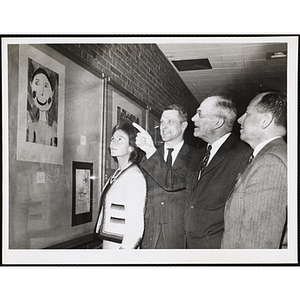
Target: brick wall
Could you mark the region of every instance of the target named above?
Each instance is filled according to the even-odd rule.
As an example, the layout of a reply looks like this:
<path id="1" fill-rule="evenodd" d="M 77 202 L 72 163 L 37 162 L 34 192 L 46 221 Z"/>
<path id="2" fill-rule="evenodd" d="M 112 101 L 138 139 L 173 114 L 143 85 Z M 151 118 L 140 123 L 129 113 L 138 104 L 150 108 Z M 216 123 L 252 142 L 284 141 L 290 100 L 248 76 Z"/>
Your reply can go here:
<path id="1" fill-rule="evenodd" d="M 190 118 L 192 117 L 199 104 L 187 88 L 173 67 L 162 53 L 156 44 L 65 44 L 60 47 L 99 71 L 111 78 L 112 83 L 115 83 L 124 89 L 143 103 L 150 106 L 159 115 L 165 106 L 174 103 L 183 105 L 187 110 Z"/>

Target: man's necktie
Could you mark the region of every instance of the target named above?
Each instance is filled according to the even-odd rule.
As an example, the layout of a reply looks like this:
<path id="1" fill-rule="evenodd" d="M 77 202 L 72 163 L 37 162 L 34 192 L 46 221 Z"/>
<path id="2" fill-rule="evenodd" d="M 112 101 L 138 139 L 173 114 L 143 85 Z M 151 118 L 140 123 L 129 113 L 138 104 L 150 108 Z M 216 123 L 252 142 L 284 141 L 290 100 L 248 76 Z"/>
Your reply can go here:
<path id="1" fill-rule="evenodd" d="M 169 168 L 172 167 L 172 152 L 175 150 L 172 148 L 167 148 L 168 152 L 166 163 Z"/>
<path id="2" fill-rule="evenodd" d="M 203 158 L 201 166 L 198 177 L 198 181 L 200 179 L 202 174 L 204 170 L 207 165 L 210 155 L 210 150 L 211 152 L 212 146 L 210 145 L 208 145 L 206 151 L 204 158 Z"/>
<path id="3" fill-rule="evenodd" d="M 248 163 L 249 165 L 252 161 L 254 157 L 253 152 L 249 158 Z"/>

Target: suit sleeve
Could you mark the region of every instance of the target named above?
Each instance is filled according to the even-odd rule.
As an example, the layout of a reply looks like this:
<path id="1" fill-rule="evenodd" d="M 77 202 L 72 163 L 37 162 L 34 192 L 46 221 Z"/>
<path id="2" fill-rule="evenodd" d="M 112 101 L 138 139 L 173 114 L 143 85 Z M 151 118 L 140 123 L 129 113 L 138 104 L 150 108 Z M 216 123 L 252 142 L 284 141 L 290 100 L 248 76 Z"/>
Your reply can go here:
<path id="1" fill-rule="evenodd" d="M 245 206 L 243 212 L 240 242 L 241 248 L 265 249 L 279 248 L 286 219 L 287 193 L 287 172 L 286 165 L 276 155 L 265 155 L 257 166 L 249 179 L 245 190 L 243 194 Z"/>
<path id="2" fill-rule="evenodd" d="M 143 159 L 140 165 L 149 176 L 162 188 L 167 191 L 176 191 L 185 189 L 186 183 L 186 176 L 188 160 L 179 168 L 173 169 L 175 168 L 168 168 L 165 162 L 162 154 L 157 150 L 149 159 L 143 158 Z"/>

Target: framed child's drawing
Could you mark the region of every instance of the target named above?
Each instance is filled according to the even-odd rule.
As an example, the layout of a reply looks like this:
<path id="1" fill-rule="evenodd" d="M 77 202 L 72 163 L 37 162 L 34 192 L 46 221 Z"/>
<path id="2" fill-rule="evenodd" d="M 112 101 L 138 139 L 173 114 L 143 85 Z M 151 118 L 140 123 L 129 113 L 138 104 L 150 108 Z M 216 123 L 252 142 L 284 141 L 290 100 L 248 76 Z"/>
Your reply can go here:
<path id="1" fill-rule="evenodd" d="M 19 60 L 19 89 L 18 112 L 17 160 L 58 164 L 63 164 L 63 138 L 64 116 L 65 75 L 65 66 L 58 62 L 54 59 L 30 45 L 20 45 Z"/>

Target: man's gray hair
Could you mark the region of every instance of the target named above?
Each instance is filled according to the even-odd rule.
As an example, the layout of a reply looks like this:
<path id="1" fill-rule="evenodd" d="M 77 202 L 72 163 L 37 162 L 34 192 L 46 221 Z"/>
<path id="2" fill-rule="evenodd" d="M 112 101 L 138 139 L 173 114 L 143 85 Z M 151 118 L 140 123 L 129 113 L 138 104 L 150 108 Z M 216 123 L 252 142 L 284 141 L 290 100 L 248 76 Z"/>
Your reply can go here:
<path id="1" fill-rule="evenodd" d="M 215 95 L 216 99 L 216 101 L 214 105 L 217 111 L 218 116 L 224 118 L 225 124 L 228 128 L 232 129 L 232 128 L 237 117 L 237 110 L 235 104 L 232 99 L 228 96 L 220 95 Z"/>

